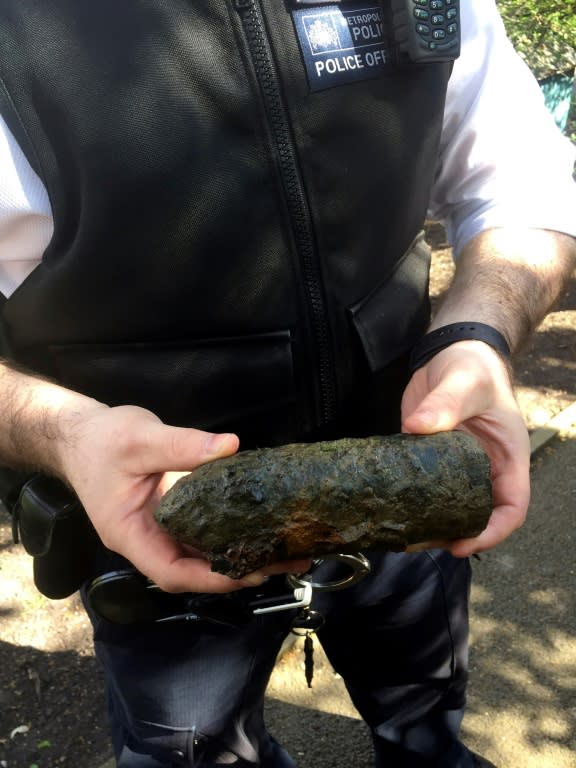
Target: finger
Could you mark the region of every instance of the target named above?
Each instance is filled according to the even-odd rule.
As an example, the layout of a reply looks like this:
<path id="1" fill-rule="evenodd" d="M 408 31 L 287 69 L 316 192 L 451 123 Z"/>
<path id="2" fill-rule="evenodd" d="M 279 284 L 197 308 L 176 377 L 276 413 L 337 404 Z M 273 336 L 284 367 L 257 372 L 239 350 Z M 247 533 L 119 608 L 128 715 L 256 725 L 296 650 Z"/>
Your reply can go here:
<path id="1" fill-rule="evenodd" d="M 404 551 L 407 553 L 417 553 L 431 549 L 445 549 L 450 548 L 452 542 L 445 540 L 439 540 L 435 541 L 429 541 L 412 544 L 407 546 Z"/>
<path id="2" fill-rule="evenodd" d="M 304 573 L 309 569 L 311 560 L 304 560 L 279 562 L 248 574 L 239 579 L 234 579 L 219 573 L 212 571 L 209 561 L 200 557 L 192 557 L 182 556 L 176 545 L 173 551 L 170 545 L 174 542 L 169 542 L 168 558 L 174 550 L 175 559 L 169 561 L 169 565 L 160 564 L 161 570 L 156 572 L 155 564 L 146 559 L 140 567 L 133 563 L 138 570 L 142 572 L 145 567 L 149 572 L 145 574 L 157 584 L 163 591 L 172 592 L 179 592 L 190 591 L 212 593 L 225 593 L 249 587 L 256 587 L 262 585 L 269 576 L 287 573 Z"/>
<path id="3" fill-rule="evenodd" d="M 451 545 L 450 550 L 456 557 L 465 557 L 490 549 L 503 541 L 522 525 L 525 521 L 530 500 L 529 451 L 524 461 L 515 461 L 512 456 L 504 463 L 502 468 L 493 476 L 493 495 L 495 506 L 486 528 L 480 535 L 474 538 L 458 540 Z M 518 452 L 521 453 L 522 446 L 518 446 Z"/>
<path id="4" fill-rule="evenodd" d="M 298 560 L 287 560 L 278 562 L 264 567 L 261 572 L 267 575 L 267 576 L 285 573 L 306 573 L 312 566 L 312 559 L 300 559 Z"/>
<path id="5" fill-rule="evenodd" d="M 526 515 L 516 507 L 508 507 L 504 506 L 495 509 L 486 528 L 478 537 L 458 540 L 448 548 L 455 557 L 467 557 L 490 549 L 501 543 L 523 524 Z"/>
<path id="6" fill-rule="evenodd" d="M 132 454 L 133 458 L 132 472 L 143 475 L 159 473 L 169 470 L 185 472 L 210 461 L 232 455 L 239 449 L 239 439 L 235 434 L 225 433 L 214 433 L 188 428 L 174 427 L 154 422 L 149 425 L 139 444 L 134 447 Z"/>
<path id="7" fill-rule="evenodd" d="M 403 422 L 403 430 L 408 433 L 425 434 L 452 430 L 465 421 L 480 413 L 489 405 L 483 389 L 479 384 L 477 376 L 467 370 L 459 369 L 449 373 L 443 377 L 440 383 L 427 395 L 423 399 L 412 413 L 405 415 Z M 426 371 L 422 370 L 416 374 L 426 375 Z"/>
<path id="8" fill-rule="evenodd" d="M 160 528 L 152 516 L 143 511 L 127 520 L 117 547 L 113 541 L 106 542 L 107 546 L 123 555 L 142 573 L 152 580 L 164 591 L 173 592 L 189 591 L 219 593 L 234 591 L 246 587 L 260 586 L 269 575 L 291 572 L 306 572 L 312 563 L 309 559 L 283 561 L 272 564 L 238 579 L 234 579 L 211 570 L 211 564 L 196 551 L 189 547 L 182 547 L 168 534 Z"/>
<path id="9" fill-rule="evenodd" d="M 118 533 L 118 541 L 105 541 L 106 546 L 122 555 L 132 563 L 134 567 L 154 582 L 162 589 L 169 592 L 181 592 L 186 591 L 223 593 L 237 590 L 245 586 L 256 586 L 264 581 L 265 574 L 251 575 L 244 580 L 237 580 L 211 571 L 210 563 L 203 558 L 187 556 L 179 544 L 160 528 L 152 517 L 143 512 L 129 519 Z"/>

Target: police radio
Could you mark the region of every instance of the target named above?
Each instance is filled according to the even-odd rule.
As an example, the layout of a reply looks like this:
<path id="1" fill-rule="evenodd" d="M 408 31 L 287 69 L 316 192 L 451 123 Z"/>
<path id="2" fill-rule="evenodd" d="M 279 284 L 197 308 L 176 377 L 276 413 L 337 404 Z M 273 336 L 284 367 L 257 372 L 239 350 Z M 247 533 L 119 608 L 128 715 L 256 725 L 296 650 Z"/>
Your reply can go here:
<path id="1" fill-rule="evenodd" d="M 460 55 L 460 25 L 459 10 L 460 0 L 390 0 L 392 15 L 392 33 L 400 60 L 405 59 L 415 63 L 442 62 L 454 60 Z"/>

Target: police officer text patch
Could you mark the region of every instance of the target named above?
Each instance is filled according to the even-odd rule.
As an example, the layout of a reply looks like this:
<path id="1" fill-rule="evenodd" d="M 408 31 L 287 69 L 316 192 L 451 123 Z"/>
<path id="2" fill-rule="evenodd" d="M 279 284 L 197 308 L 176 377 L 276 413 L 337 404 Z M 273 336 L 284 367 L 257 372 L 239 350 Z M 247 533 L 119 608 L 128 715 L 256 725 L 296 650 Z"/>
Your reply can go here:
<path id="1" fill-rule="evenodd" d="M 359 80 L 375 77 L 390 64 L 390 57 L 381 7 L 374 3 L 348 3 L 344 6 L 331 5 L 293 10 L 293 17 L 307 72 L 310 88 L 315 91 Z"/>

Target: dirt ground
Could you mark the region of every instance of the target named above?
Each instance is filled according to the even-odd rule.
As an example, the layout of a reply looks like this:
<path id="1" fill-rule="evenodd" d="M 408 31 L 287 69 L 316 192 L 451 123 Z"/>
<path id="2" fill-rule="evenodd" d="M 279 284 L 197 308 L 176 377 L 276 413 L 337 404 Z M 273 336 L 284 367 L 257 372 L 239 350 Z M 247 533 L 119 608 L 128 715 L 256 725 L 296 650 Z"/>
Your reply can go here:
<path id="1" fill-rule="evenodd" d="M 533 463 L 534 477 L 553 477 L 547 488 L 535 486 L 535 495 L 542 503 L 552 496 L 556 526 L 539 519 L 515 545 L 475 564 L 479 577 L 473 597 L 472 648 L 472 679 L 478 683 L 464 730 L 472 745 L 505 768 L 575 768 L 576 688 L 576 627 L 573 620 L 574 572 L 566 558 L 572 563 L 576 479 L 568 492 L 559 482 L 575 475 L 576 449 L 567 455 L 553 442 L 537 453 Z M 102 681 L 93 656 L 89 626 L 77 598 L 51 602 L 35 592 L 31 579 L 31 560 L 12 542 L 8 516 L 0 511 L 0 768 L 96 768 L 110 756 Z M 287 729 L 293 753 L 302 767 L 369 766 L 369 749 L 362 723 L 353 717 L 343 694 L 334 703 L 322 697 L 322 681 L 334 678 L 319 655 L 314 708 L 308 691 L 290 697 L 285 694 L 293 683 L 285 676 L 300 664 L 290 655 L 279 664 L 270 690 L 269 715 L 272 728 Z M 576 278 L 516 363 L 517 396 L 530 429 L 536 429 L 576 400 Z M 429 237 L 434 246 L 432 289 L 435 296 L 447 285 L 453 267 L 441 228 L 429 227 Z M 331 725 L 343 732 L 351 752 L 325 762 L 317 751 L 323 749 L 322 731 Z M 542 535 L 548 556 L 534 564 L 531 539 Z M 290 731 L 288 712 L 296 707 L 304 720 Z M 494 664 L 501 665 L 501 672 L 494 678 Z"/>

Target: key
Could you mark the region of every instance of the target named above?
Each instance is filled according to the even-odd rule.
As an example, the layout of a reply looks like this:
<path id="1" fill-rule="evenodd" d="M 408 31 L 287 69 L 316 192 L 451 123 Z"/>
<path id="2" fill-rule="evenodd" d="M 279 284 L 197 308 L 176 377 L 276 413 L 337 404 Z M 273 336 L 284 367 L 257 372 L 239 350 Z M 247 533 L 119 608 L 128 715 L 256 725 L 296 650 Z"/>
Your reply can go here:
<path id="1" fill-rule="evenodd" d="M 291 631 L 295 635 L 304 637 L 304 668 L 306 681 L 309 688 L 312 688 L 312 683 L 314 671 L 314 660 L 313 655 L 314 651 L 313 636 L 316 631 L 321 628 L 324 622 L 323 616 L 317 611 L 312 610 L 307 606 L 300 609 L 292 624 Z"/>
<path id="2" fill-rule="evenodd" d="M 304 643 L 304 654 L 305 676 L 308 688 L 312 687 L 313 676 L 314 672 L 314 661 L 313 654 L 314 650 L 313 639 L 313 632 L 306 632 Z"/>

